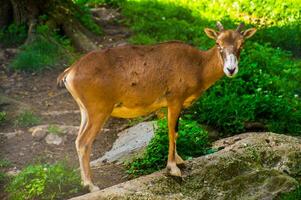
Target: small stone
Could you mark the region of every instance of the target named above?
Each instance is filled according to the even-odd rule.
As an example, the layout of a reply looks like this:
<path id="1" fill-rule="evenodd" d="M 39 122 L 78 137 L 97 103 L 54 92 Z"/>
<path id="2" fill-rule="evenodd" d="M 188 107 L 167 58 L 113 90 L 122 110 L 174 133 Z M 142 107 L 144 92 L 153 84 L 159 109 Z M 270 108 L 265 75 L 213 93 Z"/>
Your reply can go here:
<path id="1" fill-rule="evenodd" d="M 46 136 L 47 132 L 48 131 L 44 128 L 40 127 L 36 127 L 36 128 L 32 130 L 32 136 L 38 139 L 40 139 Z"/>
<path id="2" fill-rule="evenodd" d="M 63 140 L 60 136 L 52 134 L 48 134 L 45 139 L 45 140 L 47 144 L 51 144 L 60 145 L 63 141 Z"/>
<path id="3" fill-rule="evenodd" d="M 13 169 L 5 173 L 9 176 L 14 176 L 18 175 L 21 171 L 22 170 L 18 170 L 15 166 Z"/>

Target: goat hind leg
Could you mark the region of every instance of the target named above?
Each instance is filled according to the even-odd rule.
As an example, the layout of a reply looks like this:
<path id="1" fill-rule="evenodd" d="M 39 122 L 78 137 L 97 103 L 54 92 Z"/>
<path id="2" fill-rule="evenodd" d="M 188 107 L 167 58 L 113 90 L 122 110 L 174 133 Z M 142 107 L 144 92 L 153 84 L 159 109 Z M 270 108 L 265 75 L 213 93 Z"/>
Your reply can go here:
<path id="1" fill-rule="evenodd" d="M 90 160 L 90 156 L 93 142 L 98 133 L 105 122 L 109 115 L 110 114 L 98 112 L 93 112 L 97 114 L 93 115 L 88 115 L 88 120 L 86 125 L 79 134 L 76 140 L 76 146 L 78 154 L 80 166 L 82 180 L 85 187 L 88 187 L 91 192 L 93 192 L 99 190 L 99 188 L 93 184 L 91 177 Z"/>

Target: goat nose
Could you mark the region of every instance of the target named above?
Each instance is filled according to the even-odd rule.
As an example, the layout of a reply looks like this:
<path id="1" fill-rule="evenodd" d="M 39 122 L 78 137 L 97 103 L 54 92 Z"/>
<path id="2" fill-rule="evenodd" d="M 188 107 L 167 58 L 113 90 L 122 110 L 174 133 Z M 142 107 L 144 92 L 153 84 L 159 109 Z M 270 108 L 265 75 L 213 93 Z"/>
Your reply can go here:
<path id="1" fill-rule="evenodd" d="M 228 68 L 227 69 L 231 75 L 233 74 L 236 68 L 231 68 L 233 69 Z"/>

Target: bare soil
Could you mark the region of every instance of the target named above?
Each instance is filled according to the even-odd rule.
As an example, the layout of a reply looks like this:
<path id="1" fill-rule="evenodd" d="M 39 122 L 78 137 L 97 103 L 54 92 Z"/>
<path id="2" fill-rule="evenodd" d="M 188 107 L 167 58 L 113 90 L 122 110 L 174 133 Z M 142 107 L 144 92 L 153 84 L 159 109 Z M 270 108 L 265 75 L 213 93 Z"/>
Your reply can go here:
<path id="1" fill-rule="evenodd" d="M 21 107 L 25 107 L 35 113 L 41 120 L 40 124 L 47 124 L 80 125 L 80 114 L 76 112 L 78 108 L 75 102 L 66 89 L 57 89 L 56 82 L 57 76 L 68 66 L 58 66 L 54 69 L 34 73 L 14 72 L 9 69 L 9 64 L 19 50 L 17 49 L 6 49 L 2 48 L 0 51 L 0 96 L 4 96 L 12 100 L 13 103 L 8 103 L 0 106 L 8 115 L 8 121 L 0 128 L 0 132 L 4 133 L 13 132 L 17 130 L 22 131 L 9 139 L 0 135 L 0 158 L 11 161 L 11 166 L 0 169 L 5 172 L 20 170 L 26 166 L 31 164 L 42 163 L 54 163 L 58 161 L 65 161 L 69 165 L 76 168 L 79 166 L 75 145 L 76 134 L 66 135 L 67 139 L 61 145 L 50 145 L 46 143 L 44 139 L 35 139 L 27 129 L 31 127 L 21 128 L 14 125 L 14 121 Z M 118 12 L 112 8 L 98 8 L 93 10 L 93 14 L 98 23 L 102 26 L 104 33 L 99 42 L 103 48 L 115 46 L 124 44 L 130 33 L 128 29 L 119 23 L 122 19 Z M 105 126 L 106 131 L 98 135 L 94 143 L 91 160 L 95 159 L 101 156 L 110 149 L 117 136 L 118 131 L 129 124 L 128 120 L 112 118 L 108 120 Z M 124 167 L 116 164 L 107 164 L 100 168 L 93 169 L 93 181 L 101 188 L 108 187 L 128 180 Z M 75 111 L 75 113 L 62 113 L 58 115 L 46 115 L 42 113 L 54 111 Z M 4 199 L 3 192 L 0 185 L 0 199 Z"/>

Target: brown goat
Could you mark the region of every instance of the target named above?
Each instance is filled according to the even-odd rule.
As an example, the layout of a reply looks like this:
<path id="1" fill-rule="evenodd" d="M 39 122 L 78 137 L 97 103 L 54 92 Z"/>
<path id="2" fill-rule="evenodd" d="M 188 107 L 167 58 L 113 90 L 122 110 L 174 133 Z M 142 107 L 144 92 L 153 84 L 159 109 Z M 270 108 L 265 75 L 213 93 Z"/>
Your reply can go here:
<path id="1" fill-rule="evenodd" d="M 90 165 L 90 155 L 93 141 L 109 116 L 125 118 L 131 118 L 145 115 L 164 107 L 168 107 L 169 148 L 167 168 L 170 174 L 174 176 L 181 176 L 181 172 L 177 165 L 184 163 L 182 159 L 176 152 L 176 128 L 181 109 L 189 106 L 207 89 L 225 74 L 229 77 L 233 77 L 238 71 L 238 59 L 244 40 L 250 37 L 257 31 L 253 28 L 242 31 L 242 24 L 235 30 L 224 30 L 223 26 L 217 22 L 218 32 L 211 29 L 205 29 L 206 35 L 216 41 L 216 45 L 207 51 L 201 51 L 189 45 L 176 41 L 147 46 L 130 45 L 90 52 L 62 73 L 58 78 L 58 84 L 63 82 L 79 106 L 81 113 L 81 124 L 76 142 L 83 184 L 89 187 L 90 191 L 98 190 L 97 186 L 93 185 L 91 178 Z"/>

